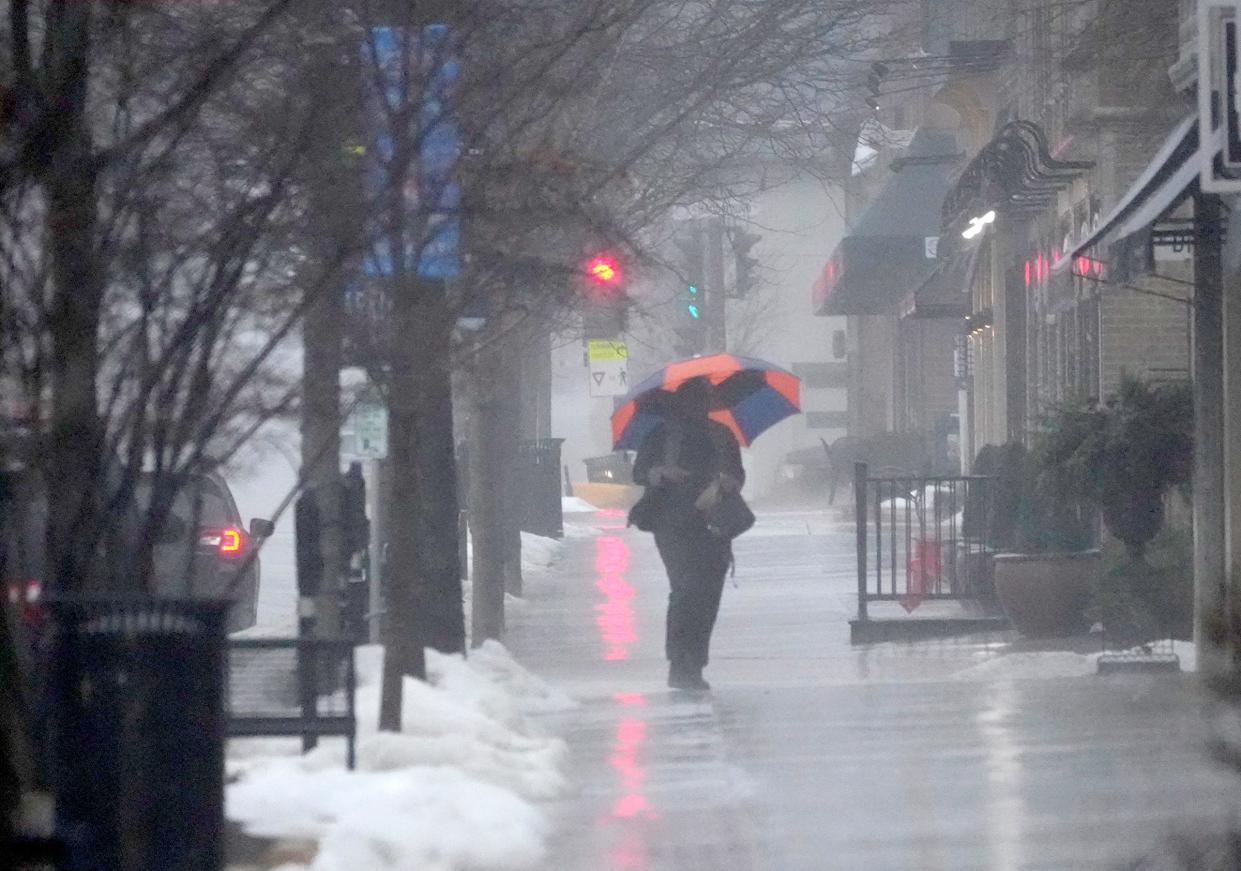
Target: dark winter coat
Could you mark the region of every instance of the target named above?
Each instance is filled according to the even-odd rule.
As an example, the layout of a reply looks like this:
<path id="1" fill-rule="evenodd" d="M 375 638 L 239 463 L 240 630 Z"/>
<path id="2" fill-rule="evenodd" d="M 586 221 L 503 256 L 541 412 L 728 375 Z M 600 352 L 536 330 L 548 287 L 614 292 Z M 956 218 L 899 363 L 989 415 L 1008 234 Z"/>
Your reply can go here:
<path id="1" fill-rule="evenodd" d="M 731 476 L 740 484 L 744 483 L 745 477 L 738 443 L 730 430 L 722 424 L 708 420 L 700 424 L 673 422 L 663 423 L 645 439 L 638 453 L 633 470 L 634 482 L 648 487 L 648 493 L 654 497 L 657 507 L 655 528 L 680 528 L 705 526 L 701 513 L 694 507 L 695 500 L 721 473 Z M 669 464 L 666 448 L 673 427 L 681 428 L 681 440 L 677 456 L 670 463 L 689 472 L 689 479 L 681 484 L 667 481 L 652 484 L 650 478 L 651 468 Z"/>

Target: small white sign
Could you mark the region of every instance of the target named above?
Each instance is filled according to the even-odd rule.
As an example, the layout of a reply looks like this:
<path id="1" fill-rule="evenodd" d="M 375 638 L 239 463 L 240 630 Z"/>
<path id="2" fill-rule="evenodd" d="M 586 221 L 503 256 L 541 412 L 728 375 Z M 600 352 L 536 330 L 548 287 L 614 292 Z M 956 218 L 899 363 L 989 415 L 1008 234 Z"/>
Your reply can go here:
<path id="1" fill-rule="evenodd" d="M 587 353 L 589 373 L 589 395 L 593 397 L 609 397 L 627 394 L 629 389 L 628 378 L 628 356 L 627 345 L 623 342 L 612 340 L 589 340 Z"/>
<path id="2" fill-rule="evenodd" d="M 938 259 L 938 251 L 940 236 L 928 236 L 923 238 L 925 247 L 924 251 L 926 259 Z"/>
<path id="3" fill-rule="evenodd" d="M 1202 191 L 1210 193 L 1241 193 L 1241 177 L 1237 173 L 1241 163 L 1236 152 L 1241 151 L 1241 132 L 1238 128 L 1241 117 L 1238 104 L 1241 91 L 1237 81 L 1241 76 L 1241 41 L 1238 37 L 1241 6 L 1240 0 L 1198 0 L 1198 80 L 1197 84 L 1198 104 L 1199 146 L 1197 156 L 1199 163 L 1199 183 Z M 1215 104 L 1221 104 L 1226 110 L 1218 113 Z M 1227 51 L 1231 42 L 1233 52 Z"/>
<path id="4" fill-rule="evenodd" d="M 374 402 L 364 402 L 357 405 L 349 416 L 346 428 L 352 431 L 353 441 L 352 455 L 364 459 L 385 459 L 388 452 L 388 413 L 385 405 Z"/>

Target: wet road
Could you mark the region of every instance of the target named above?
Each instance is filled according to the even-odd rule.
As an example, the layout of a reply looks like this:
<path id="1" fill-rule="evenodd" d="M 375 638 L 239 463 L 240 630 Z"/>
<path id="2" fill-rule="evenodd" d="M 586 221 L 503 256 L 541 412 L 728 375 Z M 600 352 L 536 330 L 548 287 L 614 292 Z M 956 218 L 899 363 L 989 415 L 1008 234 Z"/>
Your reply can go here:
<path id="1" fill-rule="evenodd" d="M 569 740 L 581 792 L 561 808 L 561 829 L 546 867 L 587 871 L 818 869 L 998 871 L 1110 868 L 1139 856 L 1175 827 L 1219 825 L 1239 794 L 1233 780 L 1210 765 L 1203 753 L 1202 702 L 1189 678 L 1148 676 L 1006 680 L 984 666 L 1012 651 L 1009 633 L 962 640 L 850 647 L 847 622 L 853 608 L 852 539 L 850 528 L 817 514 L 769 514 L 737 545 L 737 587 L 727 587 L 707 675 L 715 689 L 708 697 L 673 693 L 664 687 L 663 612 L 667 583 L 649 537 L 624 529 L 622 515 L 572 515 L 567 558 L 551 573 L 527 583 L 529 605 L 510 614 L 509 645 L 521 661 L 582 699 L 582 707 L 554 724 Z"/>

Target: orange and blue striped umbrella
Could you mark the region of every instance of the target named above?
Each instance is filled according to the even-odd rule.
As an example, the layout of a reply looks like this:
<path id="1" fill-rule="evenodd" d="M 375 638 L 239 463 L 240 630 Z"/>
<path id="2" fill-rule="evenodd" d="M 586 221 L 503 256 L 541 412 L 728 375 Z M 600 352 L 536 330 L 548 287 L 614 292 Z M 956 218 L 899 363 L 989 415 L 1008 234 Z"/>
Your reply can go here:
<path id="1" fill-rule="evenodd" d="M 626 397 L 611 417 L 614 450 L 636 450 L 667 415 L 673 391 L 692 378 L 703 378 L 711 387 L 711 418 L 728 427 L 742 446 L 747 446 L 760 434 L 783 419 L 800 412 L 800 380 L 790 372 L 765 361 L 728 354 L 719 354 L 674 362 L 641 382 Z"/>

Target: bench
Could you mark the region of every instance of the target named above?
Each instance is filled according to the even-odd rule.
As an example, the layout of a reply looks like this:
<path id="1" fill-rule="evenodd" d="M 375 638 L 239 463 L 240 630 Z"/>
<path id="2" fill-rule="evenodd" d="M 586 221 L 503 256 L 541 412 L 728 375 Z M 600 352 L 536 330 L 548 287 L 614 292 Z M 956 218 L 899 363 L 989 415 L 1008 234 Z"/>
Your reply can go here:
<path id="1" fill-rule="evenodd" d="M 355 767 L 356 716 L 355 707 L 356 672 L 353 642 L 341 639 L 300 638 L 243 638 L 228 641 L 227 732 L 229 737 L 302 737 L 304 751 L 313 748 L 320 737 L 344 737 L 347 742 L 347 763 L 349 770 Z"/>

